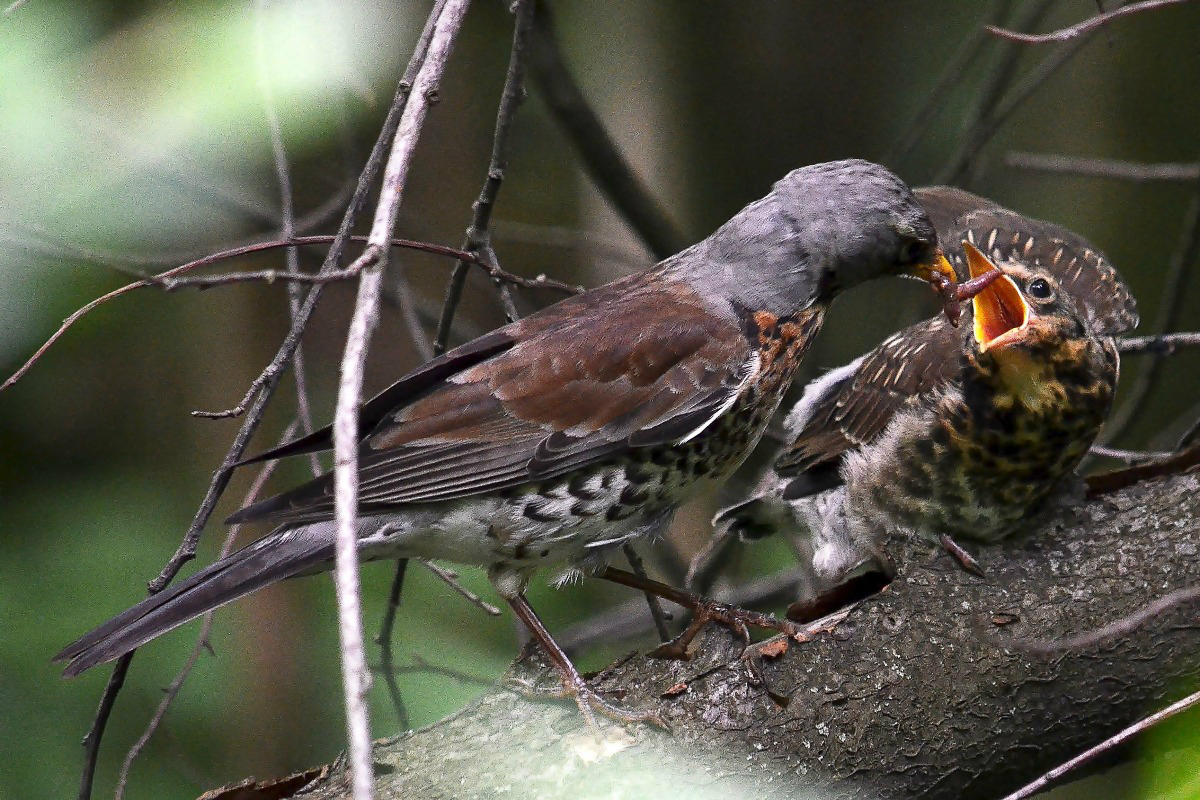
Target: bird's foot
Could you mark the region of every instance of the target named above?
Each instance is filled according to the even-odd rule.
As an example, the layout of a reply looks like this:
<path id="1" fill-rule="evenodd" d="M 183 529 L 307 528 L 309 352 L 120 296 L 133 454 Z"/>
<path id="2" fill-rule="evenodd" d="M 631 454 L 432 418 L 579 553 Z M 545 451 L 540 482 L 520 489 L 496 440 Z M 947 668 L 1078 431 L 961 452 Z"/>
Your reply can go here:
<path id="1" fill-rule="evenodd" d="M 522 678 L 510 676 L 505 680 L 506 687 L 527 698 L 535 700 L 547 698 L 574 700 L 589 728 L 597 735 L 603 735 L 597 714 L 622 724 L 650 724 L 670 732 L 670 727 L 656 710 L 636 711 L 624 708 L 606 700 L 595 690 L 591 688 L 577 671 L 572 675 L 559 674 L 558 688 L 544 688 Z"/>
<path id="2" fill-rule="evenodd" d="M 708 622 L 716 621 L 731 628 L 749 644 L 750 640 L 749 626 L 777 631 L 794 638 L 805 637 L 804 629 L 787 620 L 770 615 L 715 601 L 690 592 L 683 591 L 657 581 L 614 568 L 609 567 L 599 573 L 599 577 L 656 595 L 692 611 L 693 619 L 686 629 L 676 637 L 648 653 L 649 657 L 683 660 L 689 660 L 689 647 L 694 639 Z"/>
<path id="3" fill-rule="evenodd" d="M 944 550 L 954 557 L 962 569 L 981 578 L 986 577 L 984 570 L 973 556 L 947 534 L 940 534 L 939 541 Z"/>
<path id="4" fill-rule="evenodd" d="M 669 727 L 656 711 L 636 712 L 621 708 L 601 698 L 598 693 L 589 686 L 584 678 L 552 637 L 523 595 L 516 595 L 507 599 L 517 616 L 540 645 L 558 673 L 561 687 L 559 691 L 537 692 L 528 684 L 518 692 L 528 696 L 539 694 L 560 697 L 570 697 L 578 706 L 589 728 L 599 736 L 601 729 L 596 716 L 597 712 L 618 722 L 625 723 L 650 723 L 669 731 Z"/>

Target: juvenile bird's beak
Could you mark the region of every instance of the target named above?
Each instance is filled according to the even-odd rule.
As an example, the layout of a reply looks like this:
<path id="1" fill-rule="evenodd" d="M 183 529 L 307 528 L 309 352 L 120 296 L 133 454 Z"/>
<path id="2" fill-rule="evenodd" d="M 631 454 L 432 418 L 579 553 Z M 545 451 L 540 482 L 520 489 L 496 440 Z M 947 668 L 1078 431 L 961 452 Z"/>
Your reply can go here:
<path id="1" fill-rule="evenodd" d="M 1015 283 L 1007 275 L 1002 275 L 972 298 L 974 313 L 974 336 L 982 352 L 1009 344 L 1018 339 L 1029 324 L 1029 307 Z M 987 257 L 967 241 L 962 242 L 973 280 L 997 269 Z"/>
<path id="2" fill-rule="evenodd" d="M 911 274 L 930 283 L 942 299 L 945 316 L 953 326 L 957 327 L 961 316 L 961 302 L 974 297 L 992 282 L 1000 277 L 1001 273 L 994 269 L 989 273 L 982 274 L 962 283 L 957 283 L 957 276 L 952 266 L 945 257 L 942 249 L 939 245 L 930 261 L 918 263 L 912 267 Z"/>

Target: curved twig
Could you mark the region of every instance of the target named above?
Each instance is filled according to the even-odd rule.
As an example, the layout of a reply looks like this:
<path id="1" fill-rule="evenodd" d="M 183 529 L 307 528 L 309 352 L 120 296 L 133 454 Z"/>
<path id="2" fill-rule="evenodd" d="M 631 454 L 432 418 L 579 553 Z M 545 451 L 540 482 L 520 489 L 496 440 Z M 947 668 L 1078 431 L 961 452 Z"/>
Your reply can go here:
<path id="1" fill-rule="evenodd" d="M 1137 3 L 1100 14 L 1081 23 L 1044 34 L 1028 34 L 1009 30 L 990 25 L 983 26 L 990 34 L 1012 41 L 1028 44 L 1037 44 L 1059 42 L 1075 39 L 1103 26 L 1112 20 L 1126 16 L 1163 7 L 1183 4 L 1190 0 L 1146 0 L 1143 2 Z"/>

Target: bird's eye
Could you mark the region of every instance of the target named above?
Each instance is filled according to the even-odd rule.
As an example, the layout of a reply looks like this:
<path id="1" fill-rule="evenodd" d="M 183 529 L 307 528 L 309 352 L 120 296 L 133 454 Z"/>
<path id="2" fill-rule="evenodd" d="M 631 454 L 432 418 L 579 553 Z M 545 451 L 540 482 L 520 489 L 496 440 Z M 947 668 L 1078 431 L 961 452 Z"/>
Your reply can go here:
<path id="1" fill-rule="evenodd" d="M 1053 296 L 1053 291 L 1048 281 L 1042 278 L 1037 278 L 1029 283 L 1027 290 L 1032 297 L 1039 299 L 1047 299 Z"/>
<path id="2" fill-rule="evenodd" d="M 899 263 L 904 264 L 910 264 L 920 260 L 926 249 L 925 243 L 918 240 L 909 240 L 902 245 L 899 254 Z"/>

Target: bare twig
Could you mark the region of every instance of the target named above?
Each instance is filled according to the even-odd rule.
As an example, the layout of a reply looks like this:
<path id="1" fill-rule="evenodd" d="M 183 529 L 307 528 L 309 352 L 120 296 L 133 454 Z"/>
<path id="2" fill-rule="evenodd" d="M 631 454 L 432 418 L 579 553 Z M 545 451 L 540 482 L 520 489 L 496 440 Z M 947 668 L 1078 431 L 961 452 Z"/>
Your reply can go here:
<path id="1" fill-rule="evenodd" d="M 1043 790 L 1067 773 L 1161 722 L 1200 704 L 1200 692 L 1196 692 L 1127 728 L 1052 770 L 1021 789 L 1007 796 L 1001 800 L 1023 800 Z"/>
<path id="2" fill-rule="evenodd" d="M 572 625 L 555 638 L 566 652 L 575 652 L 597 643 L 611 644 L 644 635 L 655 630 L 652 621 L 642 610 L 645 601 L 638 598 L 616 606 L 608 612 Z M 794 600 L 798 589 L 807 578 L 807 572 L 799 567 L 732 587 L 729 591 L 714 595 L 714 599 L 739 607 L 762 608 L 784 604 Z"/>
<path id="3" fill-rule="evenodd" d="M 644 592 L 645 598 L 650 610 L 655 628 L 662 642 L 668 642 L 672 637 L 666 623 L 668 618 L 667 614 L 662 607 L 659 598 L 648 592 Z M 644 562 L 630 543 L 626 542 L 622 548 L 632 572 L 640 578 L 647 578 Z"/>
<path id="4" fill-rule="evenodd" d="M 290 239 L 296 235 L 293 184 L 280 122 L 276 109 L 273 89 L 266 64 L 265 0 L 254 0 L 253 5 L 256 75 L 263 98 L 263 108 L 269 134 L 280 197 L 280 225 L 279 238 Z M 312 417 L 308 397 L 306 372 L 302 345 L 298 345 L 292 357 L 292 371 L 296 387 L 298 416 L 302 433 L 307 434 L 313 430 Z M 303 300 L 303 287 L 291 281 L 287 286 L 288 292 L 289 312 L 294 320 Z M 289 272 L 300 272 L 298 247 L 292 246 L 286 249 L 286 264 Z M 320 473 L 320 464 L 315 453 L 309 457 L 314 476 Z"/>
<path id="5" fill-rule="evenodd" d="M 520 0 L 513 8 L 515 15 L 513 39 L 508 67 L 496 118 L 491 156 L 486 181 L 472 208 L 473 214 L 464 238 L 463 250 L 479 256 L 486 256 L 485 249 L 490 252 L 490 238 L 489 225 L 496 200 L 504 179 L 507 166 L 508 139 L 517 108 L 524 98 L 524 76 L 533 12 L 532 0 Z M 435 339 L 434 352 L 439 355 L 447 349 L 451 327 L 464 289 L 470 263 L 481 263 L 494 268 L 496 264 L 493 253 L 493 259 L 473 260 L 461 259 L 452 272 Z"/>
<path id="6" fill-rule="evenodd" d="M 1037 44 L 1067 41 L 1078 38 L 1093 31 L 1118 18 L 1163 7 L 1182 4 L 1190 0 L 1145 0 L 1144 2 L 1136 3 L 1097 15 L 1081 23 L 1044 34 L 1029 34 L 1008 30 L 990 25 L 985 26 L 989 33 L 1011 41 L 1027 44 Z"/>
<path id="7" fill-rule="evenodd" d="M 370 676 L 367 668 L 363 643 L 357 552 L 358 458 L 358 417 L 369 337 L 377 321 L 383 273 L 408 173 L 418 140 L 470 1 L 449 0 L 432 12 L 433 34 L 396 132 L 384 172 L 380 194 L 366 249 L 354 264 L 363 271 L 342 359 L 333 431 L 334 455 L 334 520 L 336 528 L 335 572 L 351 774 L 354 800 L 370 800 L 373 790 L 370 732 L 366 699 Z"/>
<path id="8" fill-rule="evenodd" d="M 1149 336 L 1118 338 L 1116 342 L 1117 349 L 1123 355 L 1137 355 L 1149 353 L 1155 355 L 1173 355 L 1180 347 L 1200 347 L 1200 332 L 1180 332 Z"/>
<path id="9" fill-rule="evenodd" d="M 444 666 L 431 663 L 415 652 L 411 656 L 413 663 L 403 667 L 395 668 L 396 675 L 420 672 L 440 675 L 454 679 L 464 683 L 489 686 L 494 684 L 494 679 L 487 677 L 476 676 Z"/>
<path id="10" fill-rule="evenodd" d="M 401 600 L 403 587 L 409 559 L 398 559 L 396 571 L 394 575 L 385 612 L 376 641 L 380 645 L 381 655 L 381 663 L 380 667 L 402 730 L 407 730 L 410 726 L 410 718 L 396 679 L 392 638 L 396 616 Z"/>
<path id="11" fill-rule="evenodd" d="M 163 722 L 167 712 L 195 667 L 202 653 L 210 647 L 209 639 L 215 611 L 210 611 L 203 615 L 201 627 L 195 643 L 183 666 L 167 688 L 161 701 L 143 733 L 127 753 L 121 768 L 114 794 L 116 800 L 123 798 L 131 768 L 133 764 Z M 255 501 L 278 465 L 276 460 L 264 465 L 255 478 L 243 501 L 243 507 Z M 241 525 L 233 525 L 229 529 L 217 558 L 223 558 L 229 554 L 241 529 Z M 300 426 L 298 418 L 288 426 L 280 438 L 281 443 L 290 440 Z"/>
<path id="12" fill-rule="evenodd" d="M 1200 466 L 1200 442 L 1193 442 L 1169 458 L 1141 463 L 1118 470 L 1087 476 L 1086 481 L 1088 498 L 1093 498 L 1123 489 L 1145 480 L 1178 474 L 1193 470 Z"/>
<path id="13" fill-rule="evenodd" d="M 546 0 L 538 0 L 535 5 L 530 67 L 547 107 L 572 143 L 589 174 L 603 193 L 659 260 L 683 249 L 690 243 L 663 208 L 657 203 L 624 157 L 574 81 L 558 45 L 551 13 Z"/>
<path id="14" fill-rule="evenodd" d="M 418 559 L 419 563 L 470 603 L 490 616 L 500 616 L 502 612 L 499 608 L 485 601 L 481 597 L 465 587 L 458 579 L 458 573 L 441 566 L 434 562 L 426 559 Z"/>
<path id="15" fill-rule="evenodd" d="M 320 295 L 320 286 L 314 286 L 307 296 L 276 356 L 264 371 L 268 378 L 263 380 L 261 391 L 248 411 L 240 429 L 214 476 L 189 528 L 179 546 L 160 573 L 148 586 L 151 593 L 161 591 L 187 561 L 194 557 L 200 534 L 225 490 L 234 468 L 261 421 L 267 404 L 277 387 L 282 371 L 305 328 Z M 410 81 L 402 81 L 387 115 L 380 135 L 360 175 L 338 231 L 322 267 L 321 272 L 334 270 L 341 259 L 349 234 L 381 164 L 386 146 L 395 130 L 407 100 Z M 100 746 L 107 723 L 135 652 L 131 651 L 118 659 L 102 694 L 97 713 L 83 743 L 85 754 L 78 797 L 82 800 L 90 800 Z M 418 43 L 418 51 L 422 53 L 428 42 L 427 32 Z M 131 284 L 119 293 L 139 287 Z"/>
<path id="16" fill-rule="evenodd" d="M 962 82 L 963 74 L 977 58 L 989 40 L 984 28 L 973 28 L 972 33 L 946 65 L 914 116 L 909 126 L 882 160 L 885 164 L 895 164 L 908 156 L 936 119 L 936 113 L 947 93 Z M 1010 0 L 999 0 L 992 4 L 989 19 L 998 24 L 1003 21 L 1011 4 Z"/>
<path id="17" fill-rule="evenodd" d="M 1196 187 L 1182 225 L 1179 242 L 1172 256 L 1167 273 L 1163 280 L 1158 310 L 1152 330 L 1153 336 L 1161 336 L 1177 325 L 1189 273 L 1200 257 L 1200 186 Z M 1142 369 L 1124 402 L 1109 418 L 1098 442 L 1102 445 L 1111 444 L 1124 432 L 1137 416 L 1159 382 L 1163 361 L 1151 352 L 1151 359 Z"/>
<path id="18" fill-rule="evenodd" d="M 159 287 L 169 291 L 185 288 L 204 288 L 246 282 L 292 281 L 317 286 L 358 277 L 358 268 L 322 270 L 314 274 L 269 270 L 247 273 L 236 273 L 193 280 L 175 277 L 190 271 L 244 255 L 299 245 L 340 245 L 336 248 L 337 258 L 341 256 L 345 241 L 365 242 L 366 236 L 335 236 L 324 235 L 296 237 L 292 239 L 258 242 L 212 253 L 161 273 L 145 277 L 107 293 L 86 304 L 66 318 L 61 326 L 38 349 L 31 357 L 0 386 L 0 392 L 18 382 L 55 343 L 80 319 L 98 307 L 133 290 L 150 287 Z M 540 276 L 527 278 L 487 265 L 482 258 L 455 248 L 398 238 L 393 238 L 390 245 L 452 258 L 469 260 L 485 268 L 492 277 L 524 288 L 545 289 L 571 294 L 581 291 L 580 287 Z"/>
<path id="19" fill-rule="evenodd" d="M 1170 459 L 1175 453 L 1164 451 L 1137 451 L 1114 448 L 1097 445 L 1090 448 L 1089 452 L 1096 457 L 1115 459 L 1129 464 L 1149 462 Z"/>
<path id="20" fill-rule="evenodd" d="M 1015 111 L 1047 80 L 1076 55 L 1089 40 L 1090 34 L 1086 34 L 1060 46 L 1048 56 L 993 104 L 989 103 L 990 111 L 976 122 L 934 182 L 939 183 L 951 183 L 958 179 L 968 168 L 978 153 L 992 138 Z"/>
<path id="21" fill-rule="evenodd" d="M 1088 158 L 1029 152 L 1010 152 L 1005 159 L 1005 164 L 1014 168 L 1079 176 L 1110 178 L 1134 183 L 1190 181 L 1200 180 L 1200 163 L 1177 162 L 1173 163 L 1141 163 L 1116 159 Z"/>

